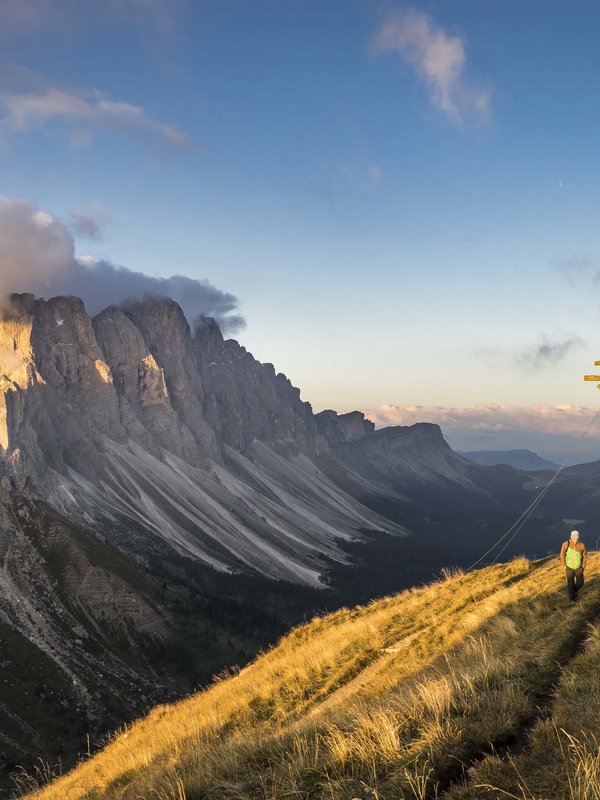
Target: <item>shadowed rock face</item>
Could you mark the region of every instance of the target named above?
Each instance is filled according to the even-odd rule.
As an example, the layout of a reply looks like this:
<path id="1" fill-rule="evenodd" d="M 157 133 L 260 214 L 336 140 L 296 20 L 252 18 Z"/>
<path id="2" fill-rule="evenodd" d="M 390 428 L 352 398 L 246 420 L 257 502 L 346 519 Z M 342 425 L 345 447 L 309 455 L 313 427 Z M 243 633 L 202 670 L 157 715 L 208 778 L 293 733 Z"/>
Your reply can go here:
<path id="1" fill-rule="evenodd" d="M 6 473 L 20 489 L 27 488 L 63 513 L 95 529 L 139 559 L 162 547 L 221 570 L 253 570 L 272 577 L 316 584 L 328 560 L 345 561 L 336 541 L 359 536 L 362 528 L 398 530 L 334 484 L 308 459 L 329 454 L 330 442 L 355 441 L 373 430 L 359 413 L 338 416 L 333 412 L 315 416 L 296 388 L 270 364 L 261 364 L 234 340 L 224 340 L 214 320 L 203 319 L 193 334 L 178 304 L 166 298 L 151 298 L 124 308 L 109 307 L 91 320 L 79 298 L 61 297 L 46 301 L 15 294 L 0 316 L 0 441 Z"/>
<path id="2" fill-rule="evenodd" d="M 146 657 L 140 658 L 141 653 L 166 641 L 177 623 L 160 604 L 159 583 L 115 552 L 106 553 L 100 544 L 42 503 L 17 493 L 5 475 L 0 481 L 0 731 L 0 791 L 5 788 L 4 775 L 15 764 L 32 765 L 38 757 L 54 764 L 59 757 L 69 763 L 83 748 L 88 733 L 92 740 L 124 721 L 129 720 L 174 691 L 167 676 L 159 676 Z"/>
<path id="3" fill-rule="evenodd" d="M 118 400 L 120 417 L 130 439 L 137 442 L 148 451 L 158 456 L 162 447 L 166 448 L 193 464 L 201 463 L 202 451 L 197 439 L 173 407 L 172 396 L 167 387 L 167 377 L 132 319 L 119 308 L 112 306 L 96 316 L 92 321 L 97 340 L 109 365 L 114 389 Z M 197 427 L 202 443 L 208 443 L 210 449 L 215 450 L 215 444 L 200 415 Z M 192 394 L 196 410 L 200 413 L 196 397 Z M 166 357 L 167 364 L 172 360 Z"/>
<path id="4" fill-rule="evenodd" d="M 355 411 L 340 415 L 333 410 L 325 410 L 316 415 L 316 420 L 318 429 L 330 443 L 349 442 L 357 441 L 374 432 L 375 428 L 374 423 L 366 419 L 361 412 Z"/>
<path id="5" fill-rule="evenodd" d="M 320 434 L 310 403 L 300 400 L 300 391 L 281 373 L 276 374 L 273 365 L 259 363 L 236 340 L 224 340 L 216 322 L 211 319 L 201 319 L 195 331 L 194 348 L 203 378 L 206 396 L 205 407 L 207 418 L 221 441 L 233 448 L 242 450 L 252 444 L 255 439 L 270 443 L 279 452 L 292 454 L 300 452 L 311 456 L 327 450 L 327 442 Z"/>

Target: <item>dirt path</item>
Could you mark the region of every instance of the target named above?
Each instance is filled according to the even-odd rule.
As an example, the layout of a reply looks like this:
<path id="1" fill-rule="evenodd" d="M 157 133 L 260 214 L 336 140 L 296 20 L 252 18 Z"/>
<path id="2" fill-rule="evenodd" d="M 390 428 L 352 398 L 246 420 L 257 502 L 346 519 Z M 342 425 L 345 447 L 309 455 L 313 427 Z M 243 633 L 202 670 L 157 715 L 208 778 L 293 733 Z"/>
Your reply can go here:
<path id="1" fill-rule="evenodd" d="M 306 717 L 311 718 L 344 703 L 353 695 L 357 694 L 372 681 L 376 674 L 384 670 L 400 652 L 410 647 L 413 641 L 421 635 L 425 629 L 421 629 L 390 646 L 381 650 L 382 655 L 355 677 L 335 691 L 328 697 L 309 711 Z"/>
<path id="2" fill-rule="evenodd" d="M 426 800 L 443 800 L 456 785 L 472 786 L 477 772 L 477 767 L 488 757 L 492 755 L 504 760 L 526 754 L 531 746 L 533 732 L 538 724 L 551 716 L 553 703 L 556 697 L 561 674 L 574 658 L 584 650 L 591 627 L 600 623 L 600 600 L 594 608 L 590 617 L 584 621 L 581 628 L 573 638 L 562 657 L 556 662 L 555 669 L 546 682 L 540 686 L 532 697 L 533 708 L 530 714 L 522 719 L 518 728 L 508 737 L 492 742 L 488 742 L 470 757 L 459 763 L 441 779 L 437 783 Z"/>

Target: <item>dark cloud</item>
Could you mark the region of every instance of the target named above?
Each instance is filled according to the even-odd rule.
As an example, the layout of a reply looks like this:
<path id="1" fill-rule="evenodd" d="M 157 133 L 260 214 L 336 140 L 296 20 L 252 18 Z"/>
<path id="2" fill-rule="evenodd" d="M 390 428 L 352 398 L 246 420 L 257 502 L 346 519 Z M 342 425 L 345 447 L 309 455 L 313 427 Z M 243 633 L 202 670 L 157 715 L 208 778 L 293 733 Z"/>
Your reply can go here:
<path id="1" fill-rule="evenodd" d="M 488 367 L 501 369 L 514 368 L 515 364 L 519 367 L 526 370 L 537 370 L 557 364 L 574 350 L 584 345 L 583 339 L 575 335 L 571 335 L 563 339 L 551 341 L 544 335 L 541 342 L 517 351 L 507 349 L 488 347 L 476 347 L 471 351 L 474 357 L 485 362 Z"/>
<path id="2" fill-rule="evenodd" d="M 559 259 L 550 262 L 550 266 L 565 278 L 572 284 L 587 280 L 597 281 L 600 280 L 600 261 L 590 253 L 578 253 Z"/>
<path id="3" fill-rule="evenodd" d="M 82 237 L 94 240 L 98 240 L 102 238 L 101 223 L 97 216 L 80 210 L 76 210 L 71 215 L 71 227 L 75 234 Z"/>
<path id="4" fill-rule="evenodd" d="M 95 313 L 116 302 L 120 303 L 149 296 L 167 296 L 176 301 L 182 308 L 188 319 L 192 322 L 201 314 L 214 317 L 229 333 L 245 325 L 243 319 L 239 314 L 231 313 L 237 311 L 238 301 L 234 295 L 219 290 L 206 280 L 199 280 L 180 275 L 174 275 L 167 278 L 155 277 L 114 265 L 106 261 L 94 262 L 85 259 L 83 263 L 76 261 L 65 281 L 64 277 L 56 288 L 58 294 L 68 293 L 81 297 L 91 313 Z"/>
<path id="5" fill-rule="evenodd" d="M 75 257 L 73 238 L 65 226 L 48 214 L 20 199 L 0 197 L 0 297 L 15 292 L 29 292 L 41 297 L 69 294 L 81 297 L 90 313 L 96 313 L 109 305 L 150 296 L 168 296 L 180 304 L 190 322 L 202 315 L 215 317 L 225 332 L 230 333 L 244 326 L 244 321 L 238 312 L 238 301 L 234 295 L 220 290 L 207 281 L 176 275 L 166 278 L 151 276 L 103 261 Z"/>
<path id="6" fill-rule="evenodd" d="M 552 342 L 545 340 L 541 343 L 524 352 L 517 354 L 516 359 L 517 363 L 521 366 L 528 369 L 538 369 L 556 364 L 566 357 L 569 353 L 583 345 L 583 341 L 578 336 L 571 336 L 563 340 Z"/>

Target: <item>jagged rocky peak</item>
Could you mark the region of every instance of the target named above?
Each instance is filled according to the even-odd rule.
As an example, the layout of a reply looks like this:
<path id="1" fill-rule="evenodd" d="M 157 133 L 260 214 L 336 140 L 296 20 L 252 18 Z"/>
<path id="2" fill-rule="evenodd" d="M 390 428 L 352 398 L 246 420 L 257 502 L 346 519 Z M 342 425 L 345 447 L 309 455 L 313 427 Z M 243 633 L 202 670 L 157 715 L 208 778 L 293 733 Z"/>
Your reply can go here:
<path id="1" fill-rule="evenodd" d="M 162 448 L 169 450 L 195 466 L 202 461 L 202 452 L 192 432 L 179 417 L 171 403 L 171 396 L 164 370 L 148 347 L 144 338 L 128 314 L 120 307 L 110 306 L 92 319 L 97 340 L 110 367 L 114 385 L 119 404 L 121 419 L 129 437 L 157 456 Z M 202 431 L 205 439 L 207 431 Z"/>
<path id="2" fill-rule="evenodd" d="M 143 407 L 164 403 L 169 397 L 164 377 L 164 373 L 149 350 L 141 334 L 128 316 L 118 306 L 110 306 L 92 319 L 92 323 L 98 343 L 110 367 L 115 387 L 119 395 L 127 398 L 131 403 Z"/>
<path id="3" fill-rule="evenodd" d="M 319 433 L 310 404 L 301 400 L 300 392 L 285 375 L 276 372 L 272 364 L 259 362 L 236 340 L 224 339 L 216 321 L 210 318 L 200 318 L 196 323 L 194 343 L 206 392 L 206 414 L 211 424 L 226 445 L 243 450 L 257 440 L 268 442 L 280 452 L 288 453 L 301 452 L 311 455 L 326 450 L 326 443 Z"/>
<path id="4" fill-rule="evenodd" d="M 374 430 L 359 412 L 341 415 L 329 411 L 316 416 L 284 373 L 277 373 L 272 364 L 259 362 L 235 340 L 224 338 L 215 319 L 199 317 L 192 331 L 179 305 L 169 298 L 149 297 L 122 307 L 110 306 L 91 320 L 80 299 L 69 296 L 37 301 L 32 295 L 13 295 L 3 311 L 0 332 L 0 370 L 7 391 L 29 392 L 28 399 L 20 398 L 44 450 L 44 459 L 62 472 L 65 465 L 80 469 L 79 449 L 88 452 L 90 440 L 98 445 L 99 435 L 118 441 L 133 440 L 156 456 L 162 447 L 194 465 L 221 458 L 223 445 L 244 451 L 257 440 L 266 442 L 282 453 L 316 455 L 326 452 L 330 442 L 352 441 Z M 0 444 L 7 449 L 19 447 L 20 414 L 8 418 L 6 408 L 10 400 L 5 397 L 0 419 Z M 60 403 L 70 406 L 69 422 L 56 424 Z M 89 444 L 78 441 L 84 435 Z"/>
<path id="5" fill-rule="evenodd" d="M 326 437 L 329 442 L 349 442 L 358 440 L 371 433 L 375 430 L 375 424 L 366 418 L 363 412 L 355 411 L 339 415 L 336 411 L 328 409 L 321 412 L 316 415 L 317 426 L 320 432 Z"/>
<path id="6" fill-rule="evenodd" d="M 14 295 L 0 316 L 0 443 L 0 458 L 10 479 L 70 517 L 93 528 L 139 559 L 150 553 L 182 556 L 223 570 L 248 569 L 275 577 L 318 584 L 325 559 L 345 560 L 336 543 L 364 529 L 387 528 L 387 524 L 329 481 L 310 457 L 328 453 L 333 440 L 351 441 L 373 427 L 359 414 L 332 416 L 323 427 L 290 381 L 270 364 L 261 364 L 235 340 L 225 340 L 214 320 L 200 318 L 192 331 L 179 305 L 168 298 L 149 298 L 120 307 L 112 306 L 91 319 L 78 297 L 38 300 L 29 295 Z"/>
<path id="7" fill-rule="evenodd" d="M 112 384 L 110 371 L 95 337 L 91 322 L 80 299 L 75 297 L 57 297 L 50 300 L 37 300 L 30 294 L 12 294 L 0 308 L 0 373 L 10 376 L 21 389 L 25 389 L 32 381 L 53 384 L 60 381 L 65 388 L 77 384 Z M 19 367 L 22 363 L 31 367 L 24 376 Z M 19 372 L 19 379 L 14 378 Z"/>

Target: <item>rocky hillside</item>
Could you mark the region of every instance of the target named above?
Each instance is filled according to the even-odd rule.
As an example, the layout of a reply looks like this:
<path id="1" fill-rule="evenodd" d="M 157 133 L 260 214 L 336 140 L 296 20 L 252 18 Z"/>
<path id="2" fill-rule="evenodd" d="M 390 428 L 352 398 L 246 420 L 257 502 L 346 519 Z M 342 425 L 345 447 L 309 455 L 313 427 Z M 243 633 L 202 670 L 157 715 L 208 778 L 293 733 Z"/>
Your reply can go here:
<path id="1" fill-rule="evenodd" d="M 589 566 L 590 579 L 576 604 L 567 602 L 562 571 L 555 560 L 532 563 L 524 559 L 466 574 L 454 574 L 437 583 L 315 620 L 292 631 L 280 644 L 245 669 L 180 704 L 161 707 L 114 739 L 102 752 L 33 796 L 38 800 L 124 800 L 157 797 L 256 800 L 298 797 L 326 800 L 436 798 L 455 800 L 510 797 L 543 800 L 600 797 L 597 724 L 600 707 L 600 584 L 594 576 L 600 566 L 600 556 L 593 554 Z"/>
<path id="2" fill-rule="evenodd" d="M 204 684 L 227 663 L 244 663 L 285 628 L 288 613 L 293 620 L 299 611 L 280 597 L 278 615 L 268 613 L 269 592 L 258 582 L 256 592 L 264 592 L 264 605 L 240 601 L 241 586 L 229 585 L 213 586 L 205 575 L 198 574 L 196 587 L 163 579 L 109 547 L 41 501 L 7 489 L 5 480 L 0 495 L 0 793 L 11 785 L 8 777 L 19 764 L 30 768 L 40 760 L 68 765 L 87 747 L 124 722 L 139 716 L 158 703 Z M 301 603 L 310 606 L 310 597 L 304 596 Z"/>

